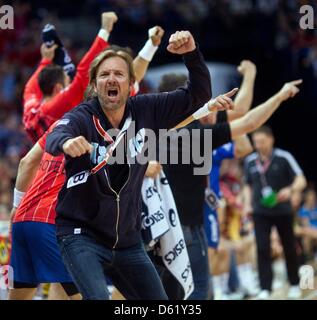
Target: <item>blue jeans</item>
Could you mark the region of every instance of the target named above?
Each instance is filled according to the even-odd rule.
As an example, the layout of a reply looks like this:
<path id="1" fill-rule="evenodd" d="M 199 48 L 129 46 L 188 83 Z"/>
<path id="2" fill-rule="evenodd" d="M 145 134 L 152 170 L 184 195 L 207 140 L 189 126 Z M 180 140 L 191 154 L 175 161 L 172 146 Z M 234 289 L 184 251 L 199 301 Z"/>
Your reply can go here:
<path id="1" fill-rule="evenodd" d="M 209 273 L 208 252 L 208 248 L 206 234 L 203 226 L 198 226 L 192 227 L 182 226 L 183 231 L 193 275 L 194 285 L 194 291 L 187 300 L 207 300 L 208 296 L 209 282 Z"/>
<path id="2" fill-rule="evenodd" d="M 141 242 L 131 247 L 122 249 L 112 250 L 97 242 L 91 236 L 81 234 L 79 235 L 73 235 L 59 236 L 58 241 L 64 262 L 77 287 L 85 300 L 109 300 L 109 293 L 107 288 L 106 275 L 110 278 L 114 286 L 128 299 L 139 299 L 166 300 L 167 296 L 165 292 L 159 277 Z"/>

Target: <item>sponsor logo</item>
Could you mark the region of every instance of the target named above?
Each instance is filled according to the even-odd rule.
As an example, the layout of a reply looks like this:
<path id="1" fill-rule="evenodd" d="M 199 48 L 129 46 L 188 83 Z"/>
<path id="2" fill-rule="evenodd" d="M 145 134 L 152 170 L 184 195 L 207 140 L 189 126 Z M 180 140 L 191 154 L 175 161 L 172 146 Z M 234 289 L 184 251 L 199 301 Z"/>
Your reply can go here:
<path id="1" fill-rule="evenodd" d="M 150 227 L 156 223 L 164 219 L 164 213 L 161 211 L 159 210 L 154 213 L 148 216 L 143 215 L 142 224 L 142 228 L 145 229 Z"/>
<path id="2" fill-rule="evenodd" d="M 67 184 L 67 188 L 70 188 L 80 184 L 82 184 L 86 182 L 89 176 L 89 172 L 87 171 L 82 171 L 69 178 Z"/>
<path id="3" fill-rule="evenodd" d="M 177 217 L 175 211 L 172 209 L 170 209 L 169 212 L 169 217 L 170 223 L 172 227 L 176 227 L 177 223 Z"/>
<path id="4" fill-rule="evenodd" d="M 185 243 L 183 239 L 181 239 L 175 246 L 172 250 L 167 253 L 164 257 L 165 260 L 168 264 L 169 265 L 182 253 L 185 248 Z"/>
<path id="5" fill-rule="evenodd" d="M 182 273 L 181 276 L 185 283 L 187 281 L 190 273 L 191 269 L 190 263 L 188 263 L 186 267 Z"/>

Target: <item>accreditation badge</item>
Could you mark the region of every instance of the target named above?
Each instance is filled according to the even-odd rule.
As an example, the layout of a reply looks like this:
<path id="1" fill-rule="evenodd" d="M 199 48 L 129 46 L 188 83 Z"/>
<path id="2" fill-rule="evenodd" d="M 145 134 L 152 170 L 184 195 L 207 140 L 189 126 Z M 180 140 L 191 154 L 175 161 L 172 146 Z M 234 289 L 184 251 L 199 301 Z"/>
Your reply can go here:
<path id="1" fill-rule="evenodd" d="M 219 206 L 219 199 L 213 190 L 209 189 L 211 188 L 206 188 L 205 191 L 205 201 L 211 210 L 216 210 Z"/>
<path id="2" fill-rule="evenodd" d="M 262 196 L 261 200 L 261 204 L 265 207 L 269 208 L 273 208 L 277 203 L 277 195 L 275 191 L 269 186 L 266 186 L 262 188 L 261 192 Z"/>

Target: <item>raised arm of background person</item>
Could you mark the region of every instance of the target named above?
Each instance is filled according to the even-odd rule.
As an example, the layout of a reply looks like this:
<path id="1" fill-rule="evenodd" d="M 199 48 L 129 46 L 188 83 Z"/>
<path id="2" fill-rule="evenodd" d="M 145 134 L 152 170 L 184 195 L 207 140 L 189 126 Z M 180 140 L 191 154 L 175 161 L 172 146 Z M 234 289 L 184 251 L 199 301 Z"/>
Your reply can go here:
<path id="1" fill-rule="evenodd" d="M 117 21 L 117 17 L 114 13 L 108 12 L 102 14 L 102 27 L 98 35 L 87 53 L 82 59 L 77 67 L 76 75 L 70 86 L 58 94 L 51 100 L 41 106 L 41 111 L 45 116 L 49 116 L 56 120 L 62 117 L 67 112 L 82 101 L 86 89 L 89 81 L 89 68 L 92 61 L 98 54 L 109 46 L 107 40 L 115 22 Z"/>
<path id="2" fill-rule="evenodd" d="M 253 151 L 253 147 L 249 138 L 246 134 L 241 136 L 240 136 L 235 139 L 234 148 L 234 155 L 236 159 L 242 158 L 244 157 Z"/>
<path id="3" fill-rule="evenodd" d="M 234 102 L 235 106 L 233 110 L 227 110 L 228 122 L 233 120 L 241 117 L 245 115 L 249 110 L 252 104 L 253 99 L 254 87 L 255 80 L 257 71 L 255 64 L 248 60 L 243 60 L 237 68 L 239 72 L 243 77 L 241 85 L 237 95 Z"/>
<path id="4" fill-rule="evenodd" d="M 141 82 L 144 77 L 150 63 L 161 42 L 161 40 L 164 34 L 164 30 L 159 26 L 155 26 L 149 30 L 149 38 L 142 49 L 134 60 L 133 63 L 135 74 L 136 80 L 137 82 Z"/>
<path id="5" fill-rule="evenodd" d="M 235 120 L 230 122 L 230 126 L 232 139 L 244 134 L 252 132 L 266 122 L 281 104 L 284 100 L 285 101 L 290 98 L 295 96 L 299 91 L 297 86 L 302 83 L 302 80 L 297 80 L 285 84 L 279 92 L 262 104 L 253 109 L 241 118 Z"/>
<path id="6" fill-rule="evenodd" d="M 28 188 L 31 184 L 33 179 L 35 176 L 45 149 L 41 146 L 39 142 L 37 142 L 31 149 L 20 161 L 18 169 L 16 181 L 15 188 L 21 192 L 26 192 Z"/>
<path id="7" fill-rule="evenodd" d="M 54 58 L 55 52 L 57 45 L 53 45 L 53 46 L 49 48 L 44 44 L 42 44 L 41 49 L 41 55 L 42 59 L 38 67 L 26 84 L 24 89 L 23 96 L 23 102 L 24 112 L 30 112 L 33 106 L 38 104 L 41 99 L 42 99 L 43 95 L 40 88 L 38 84 L 38 76 L 42 69 L 48 65 L 51 64 Z"/>
<path id="8" fill-rule="evenodd" d="M 254 85 L 256 74 L 256 66 L 251 61 L 247 60 L 243 60 L 239 65 L 238 70 L 243 76 L 242 84 L 234 101 L 235 105 L 234 110 L 227 110 L 228 121 L 239 118 L 249 111 L 252 104 L 253 99 Z M 243 135 L 235 138 L 234 150 L 235 158 L 242 158 L 253 151 L 253 148 L 250 140 L 247 135 Z"/>

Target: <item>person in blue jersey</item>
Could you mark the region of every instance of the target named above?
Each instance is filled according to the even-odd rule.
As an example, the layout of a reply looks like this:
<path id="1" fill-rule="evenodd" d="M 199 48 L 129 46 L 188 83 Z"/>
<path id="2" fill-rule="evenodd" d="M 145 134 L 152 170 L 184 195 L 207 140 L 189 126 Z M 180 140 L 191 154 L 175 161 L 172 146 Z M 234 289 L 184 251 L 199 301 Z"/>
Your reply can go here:
<path id="1" fill-rule="evenodd" d="M 317 232 L 317 199 L 316 192 L 312 187 L 305 192 L 304 199 L 304 203 L 302 207 L 301 207 L 299 211 L 299 215 L 300 217 L 303 221 L 304 226 L 312 228 L 316 230 Z"/>
<path id="2" fill-rule="evenodd" d="M 247 140 L 245 143 L 246 146 L 244 152 L 240 155 L 235 155 L 235 142 L 230 142 L 212 151 L 212 169 L 208 178 L 208 186 L 206 190 L 206 197 L 204 205 L 204 221 L 205 229 L 208 241 L 208 246 L 215 249 L 218 247 L 220 236 L 218 218 L 217 210 L 218 204 L 222 197 L 219 183 L 220 177 L 220 172 L 222 161 L 225 159 L 231 159 L 243 157 L 249 153 L 253 150 L 251 145 Z M 245 135 L 242 139 L 248 139 Z"/>
<path id="3" fill-rule="evenodd" d="M 310 187 L 306 191 L 304 195 L 304 201 L 303 205 L 299 208 L 298 213 L 299 220 L 300 226 L 297 233 L 302 239 L 304 249 L 305 257 L 309 259 L 316 250 L 317 230 L 317 198 L 315 189 Z"/>

